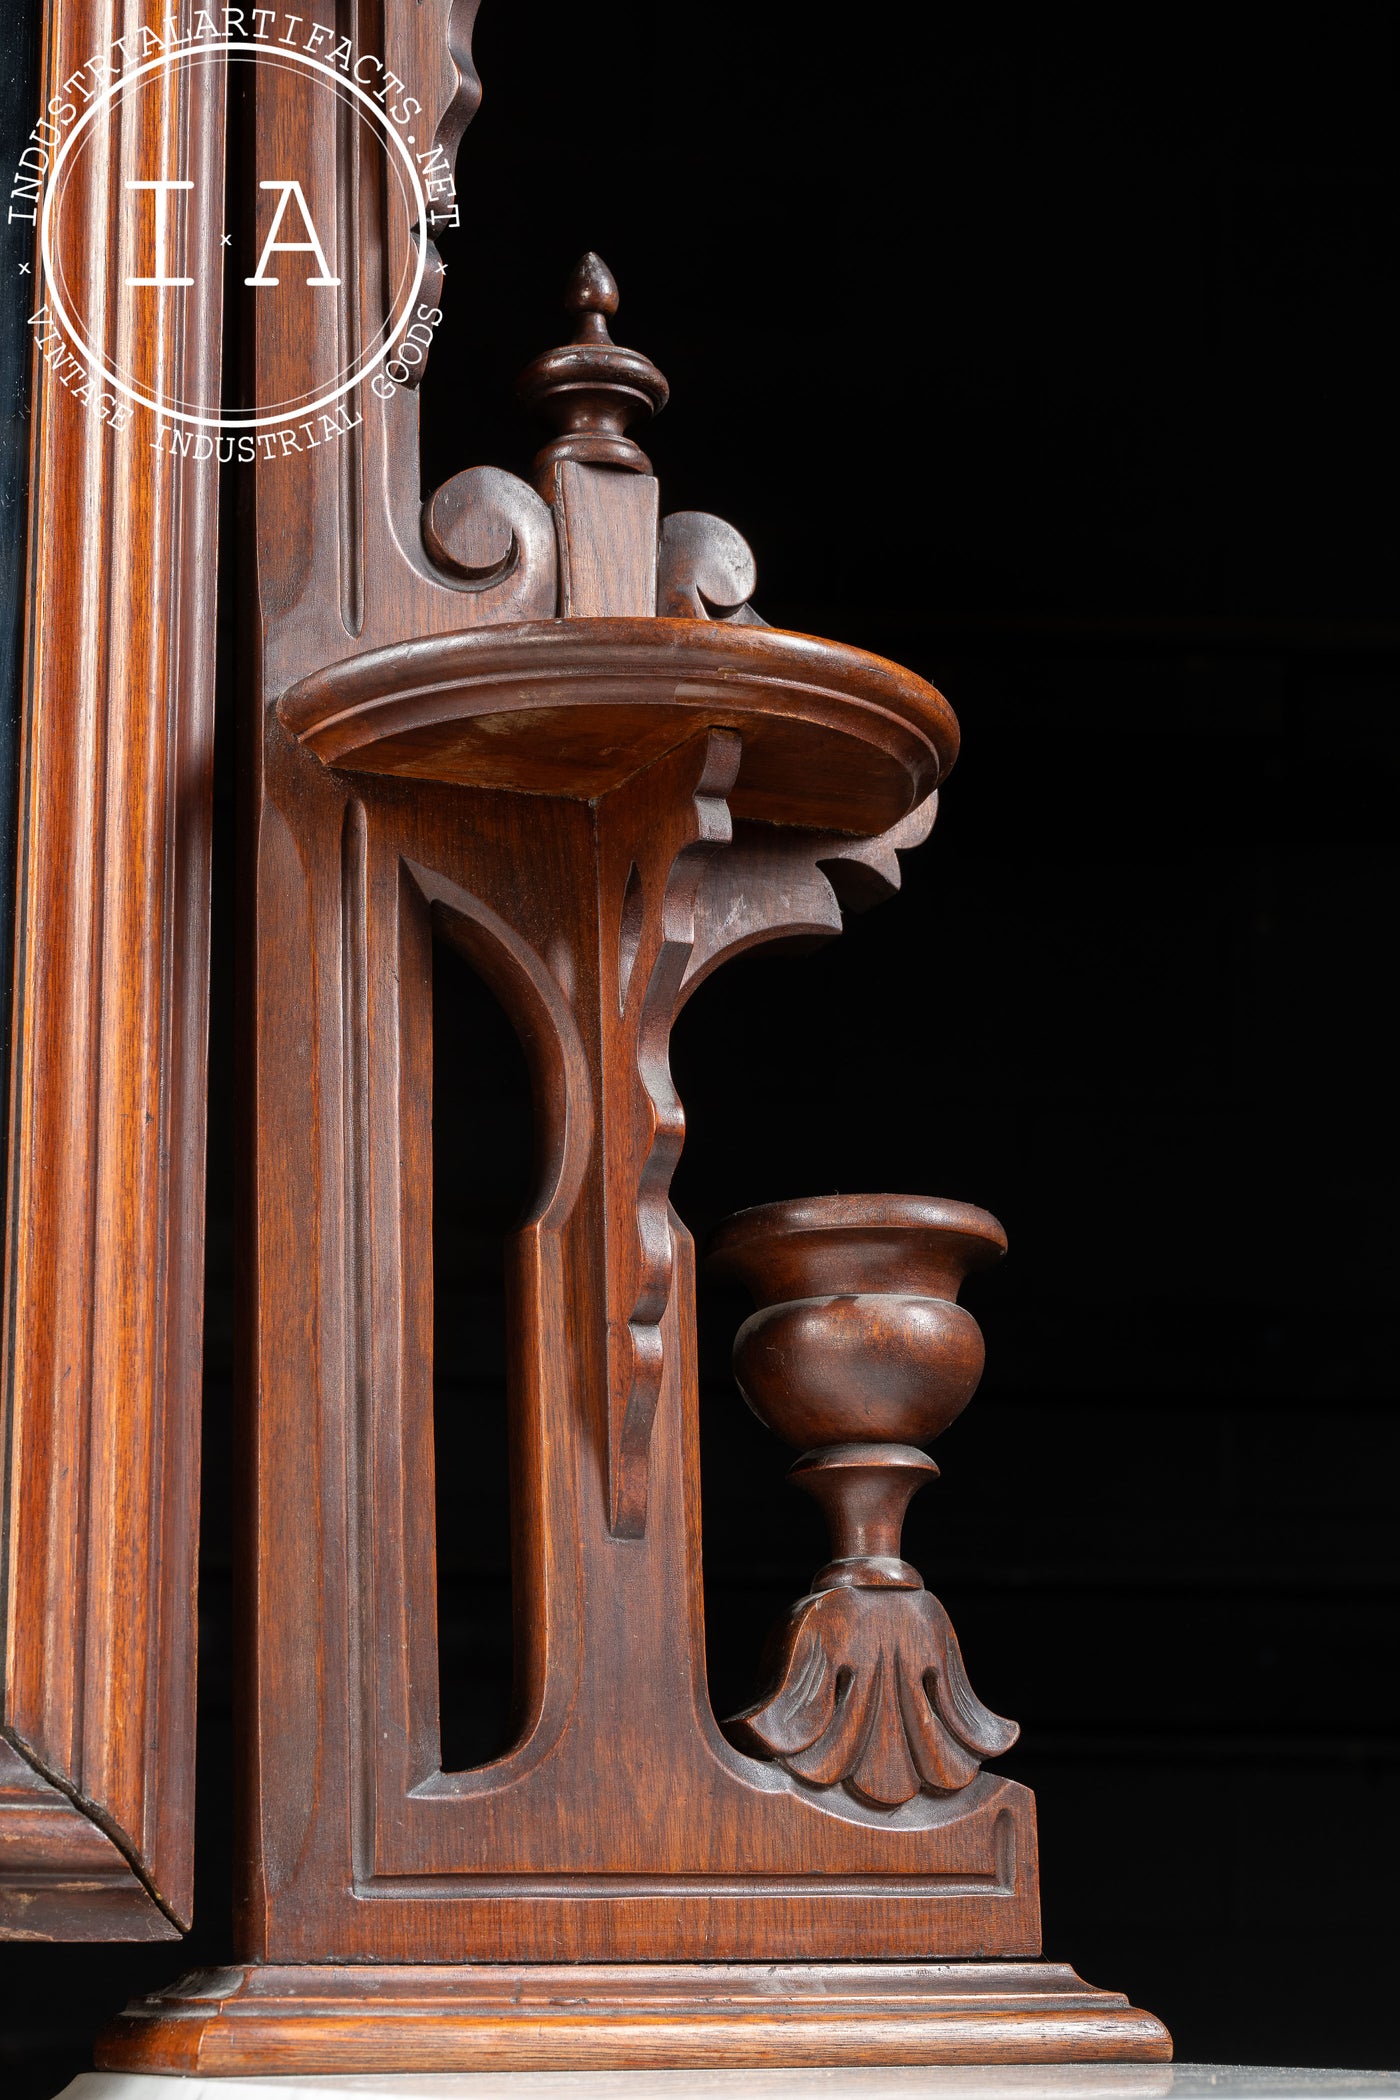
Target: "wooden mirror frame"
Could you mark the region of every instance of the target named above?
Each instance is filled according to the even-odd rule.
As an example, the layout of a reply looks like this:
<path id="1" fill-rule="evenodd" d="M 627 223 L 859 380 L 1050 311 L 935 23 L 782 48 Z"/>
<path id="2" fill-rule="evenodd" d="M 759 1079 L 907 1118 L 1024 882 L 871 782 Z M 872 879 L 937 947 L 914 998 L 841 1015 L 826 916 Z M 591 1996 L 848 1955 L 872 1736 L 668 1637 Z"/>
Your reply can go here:
<path id="1" fill-rule="evenodd" d="M 117 429 L 75 395 L 67 349 L 35 327 L 5 1257 L 0 1686 L 0 1939 L 175 1939 L 188 1927 L 192 1906 L 196 1608 L 218 477 L 155 448 L 144 412 Z M 97 294 L 131 263 L 107 205 L 119 182 L 122 128 L 96 135 L 65 205 L 69 261 Z M 223 79 L 217 68 L 176 69 L 160 119 L 188 138 L 196 209 L 223 207 Z M 120 0 L 44 0 L 41 108 L 130 25 Z M 189 391 L 218 383 L 222 307 L 217 288 L 195 295 L 194 325 L 139 350 L 159 362 L 162 382 Z"/>

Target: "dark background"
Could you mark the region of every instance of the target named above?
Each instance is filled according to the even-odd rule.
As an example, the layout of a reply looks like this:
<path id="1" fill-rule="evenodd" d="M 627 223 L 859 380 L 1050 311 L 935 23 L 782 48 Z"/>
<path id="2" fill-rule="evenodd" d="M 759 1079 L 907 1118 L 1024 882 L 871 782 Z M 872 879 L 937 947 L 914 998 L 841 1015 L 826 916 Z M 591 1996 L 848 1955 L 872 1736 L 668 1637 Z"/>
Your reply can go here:
<path id="1" fill-rule="evenodd" d="M 1048 12 L 1010 31 L 992 11 L 721 9 L 486 0 L 476 44 L 487 97 L 458 159 L 464 228 L 444 242 L 449 289 L 423 401 L 425 486 L 478 459 L 524 470 L 535 440 L 509 403 L 514 372 L 561 333 L 558 289 L 581 249 L 597 247 L 623 284 L 617 337 L 654 355 L 674 392 L 648 443 L 668 507 L 718 510 L 755 544 L 764 616 L 885 651 L 937 681 L 958 708 L 965 744 L 931 843 L 906 864 L 906 890 L 815 956 L 739 962 L 709 984 L 680 1023 L 673 1060 L 691 1124 L 675 1200 L 697 1236 L 739 1204 L 819 1190 L 916 1189 L 984 1203 L 1008 1225 L 1010 1259 L 967 1293 L 989 1339 L 985 1387 L 937 1451 L 944 1477 L 914 1505 L 907 1549 L 951 1609 L 978 1694 L 1025 1730 L 1004 1768 L 1038 1789 L 1047 1951 L 1166 2018 L 1183 2059 L 1381 2067 L 1396 2064 L 1397 1484 L 1392 973 L 1396 762 L 1396 30 L 1378 9 L 1247 23 L 1148 9 L 1109 34 Z M 440 966 L 438 1107 L 440 1520 L 446 1745 L 463 1762 L 501 1746 L 510 1687 L 498 1243 L 527 1182 L 528 1126 L 518 1049 L 485 993 L 450 959 Z M 89 2029 L 126 1994 L 227 1954 L 230 912 L 227 849 L 217 911 L 199 1928 L 189 1949 L 0 1948 L 13 2093 L 46 2095 L 83 2062 Z M 815 1511 L 782 1484 L 789 1455 L 743 1411 L 726 1371 L 740 1300 L 703 1293 L 707 1598 L 717 1710 L 745 1701 L 762 1632 L 825 1555 Z"/>
<path id="2" fill-rule="evenodd" d="M 30 431 L 28 369 L 31 346 L 28 317 L 34 310 L 33 227 L 21 219 L 9 221 L 7 200 L 0 247 L 0 1101 L 7 1095 L 10 1021 L 9 988 L 15 852 L 15 799 L 20 682 L 24 624 L 25 516 Z M 0 154 L 7 192 L 37 106 L 37 23 L 28 7 L 15 6 L 0 16 Z M 0 1176 L 4 1172 L 5 1133 L 0 1116 Z M 21 274 L 20 262 L 29 260 L 32 274 Z"/>

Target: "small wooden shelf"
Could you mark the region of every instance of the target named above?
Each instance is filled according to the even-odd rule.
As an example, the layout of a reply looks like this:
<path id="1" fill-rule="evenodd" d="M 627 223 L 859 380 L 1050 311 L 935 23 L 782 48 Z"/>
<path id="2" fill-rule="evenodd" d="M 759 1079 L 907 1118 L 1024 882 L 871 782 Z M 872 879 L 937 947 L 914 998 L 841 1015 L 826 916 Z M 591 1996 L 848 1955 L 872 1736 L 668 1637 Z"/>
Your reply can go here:
<path id="1" fill-rule="evenodd" d="M 958 730 L 951 708 L 935 688 L 905 669 L 858 649 L 758 625 L 666 618 L 541 620 L 432 636 L 356 656 L 302 680 L 282 698 L 278 711 L 284 726 L 323 761 L 340 769 L 591 800 L 706 728 L 731 728 L 743 738 L 743 759 L 729 803 L 736 817 L 867 836 L 888 830 L 934 789 L 957 755 Z"/>

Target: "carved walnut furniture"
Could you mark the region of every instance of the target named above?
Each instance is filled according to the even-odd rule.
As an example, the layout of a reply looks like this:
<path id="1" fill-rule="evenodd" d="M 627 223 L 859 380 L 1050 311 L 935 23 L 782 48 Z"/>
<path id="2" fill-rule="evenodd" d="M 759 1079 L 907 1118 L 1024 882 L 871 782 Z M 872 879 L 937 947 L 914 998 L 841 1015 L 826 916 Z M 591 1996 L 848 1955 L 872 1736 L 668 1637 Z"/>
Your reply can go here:
<path id="1" fill-rule="evenodd" d="M 738 533 L 705 513 L 670 514 L 632 427 L 666 403 L 663 375 L 611 337 L 618 288 L 594 255 L 569 282 L 572 339 L 529 365 L 520 392 L 550 430 L 530 481 L 476 466 L 421 499 L 414 384 L 362 387 L 335 440 L 254 470 L 255 663 L 246 766 L 242 1816 L 237 1963 L 131 2005 L 99 2048 L 106 2067 L 203 2073 L 1167 2057 L 1161 2023 L 1041 1957 L 1034 1799 L 989 1767 L 1017 1732 L 977 1700 L 946 1614 L 899 1551 L 903 1509 L 935 1469 L 922 1449 L 972 1396 L 982 1349 L 958 1286 L 1005 1245 L 997 1223 L 966 1205 L 889 1195 L 772 1204 L 728 1223 L 710 1257 L 756 1298 L 736 1345 L 737 1378 L 829 1518 L 832 1555 L 775 1634 L 768 1679 L 738 1716 L 710 1711 L 701 1584 L 693 1246 L 667 1194 L 684 1132 L 667 1056 L 678 1011 L 711 970 L 766 941 L 812 942 L 899 887 L 898 855 L 926 838 L 959 735 L 948 703 L 917 676 L 853 648 L 768 628 L 752 608 L 754 560 Z M 65 442 L 83 466 L 39 536 L 36 607 L 69 605 L 52 635 L 31 619 L 9 1272 L 6 1669 L 0 1839 L 22 1831 L 23 1873 L 0 1887 L 0 1921 L 65 1934 L 173 1933 L 189 1916 L 195 1427 L 214 523 L 209 481 L 150 445 L 118 488 L 99 437 L 75 425 Z M 432 966 L 435 943 L 462 951 L 506 1006 L 531 1063 L 538 1162 L 534 1205 L 508 1250 L 517 1731 L 505 1754 L 470 1771 L 443 1770 L 437 1696 L 432 1329 Z M 334 282 L 256 318 L 259 394 L 294 401 L 381 333 L 421 252 L 426 336 L 443 272 L 366 135 L 288 69 L 262 68 L 255 97 L 255 173 L 299 155 L 311 218 L 333 231 Z M 346 10 L 420 100 L 423 143 L 450 161 L 479 92 L 466 50 L 473 0 Z M 210 71 L 167 117 L 197 148 L 201 202 L 221 202 L 221 77 Z M 91 0 L 51 31 L 46 77 L 102 41 L 121 13 Z M 39 486 L 70 407 L 40 394 Z M 217 359 L 217 303 L 169 355 Z M 100 663 L 65 656 L 66 631 L 101 638 Z M 93 213 L 91 270 L 108 266 Z"/>
<path id="2" fill-rule="evenodd" d="M 35 328 L 6 1219 L 0 1497 L 0 1939 L 178 1939 L 193 1915 L 195 1652 L 218 485 L 201 463 L 156 452 L 138 419 L 113 429 L 56 376 L 67 346 Z M 191 212 L 172 221 L 171 257 L 181 269 L 198 225 L 223 212 L 223 67 L 174 70 L 116 125 L 95 128 L 67 195 L 69 291 L 88 307 L 139 264 L 133 221 L 110 210 L 123 172 L 159 173 L 169 137 L 185 141 Z M 132 336 L 132 377 L 176 397 L 218 386 L 221 316 L 219 277 L 203 275 L 190 292 L 184 327 Z M 43 103 L 131 23 L 125 0 L 70 0 L 45 8 Z M 12 201 L 12 238 L 26 230 Z"/>
<path id="3" fill-rule="evenodd" d="M 247 1817 L 240 1964 L 133 2005 L 104 2042 L 105 2065 L 187 2071 L 1159 2057 L 1170 2051 L 1159 2022 L 1041 1960 L 1033 1797 L 985 1767 L 1017 1734 L 975 1698 L 946 1615 L 898 1551 L 903 1507 L 934 1468 L 921 1449 L 970 1398 L 982 1366 L 979 1330 L 955 1300 L 962 1275 L 1003 1251 L 1000 1226 L 970 1206 L 891 1196 L 774 1205 L 731 1222 L 712 1257 L 757 1296 L 735 1363 L 753 1407 L 802 1453 L 795 1476 L 827 1509 L 834 1554 L 777 1637 L 771 1684 L 723 1726 L 707 1703 L 700 1569 L 693 1246 L 667 1195 L 684 1128 L 666 1057 L 677 1011 L 712 969 L 756 944 L 836 933 L 842 900 L 865 905 L 899 886 L 897 854 L 926 836 L 958 736 L 947 702 L 917 677 L 857 650 L 767 628 L 752 610 L 753 558 L 734 530 L 706 515 L 661 516 L 658 485 L 628 426 L 667 398 L 655 366 L 610 339 L 617 287 L 592 255 L 569 283 L 574 340 L 528 367 L 521 394 L 555 425 L 529 484 L 487 467 L 460 473 L 418 510 L 412 398 L 366 407 L 363 503 L 344 500 L 345 447 L 297 478 L 259 477 L 262 723 L 257 741 L 249 1240 L 252 1274 Z M 509 1248 L 518 1732 L 507 1753 L 475 1770 L 441 1769 L 432 1532 L 431 995 L 433 943 L 457 946 L 498 992 L 533 1071 L 539 1169 L 533 1209 Z"/>

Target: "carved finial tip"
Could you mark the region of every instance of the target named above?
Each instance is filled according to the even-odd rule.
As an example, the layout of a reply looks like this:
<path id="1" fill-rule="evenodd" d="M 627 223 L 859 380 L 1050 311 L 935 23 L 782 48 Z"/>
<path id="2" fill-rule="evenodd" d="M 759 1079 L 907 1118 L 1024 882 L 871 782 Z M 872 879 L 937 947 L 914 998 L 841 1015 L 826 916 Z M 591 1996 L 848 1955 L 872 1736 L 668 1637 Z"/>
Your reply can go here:
<path id="1" fill-rule="evenodd" d="M 667 382 L 648 357 L 613 342 L 607 323 L 620 304 L 617 283 L 600 256 L 590 251 L 583 256 L 570 276 L 565 294 L 565 307 L 578 317 L 572 342 L 541 354 L 521 374 L 517 390 L 527 405 L 542 410 L 560 433 L 535 457 L 536 485 L 547 500 L 553 500 L 554 468 L 564 460 L 649 474 L 651 462 L 625 430 L 642 413 L 656 414 L 668 398 Z"/>
<path id="2" fill-rule="evenodd" d="M 616 281 L 607 266 L 595 252 L 589 251 L 580 259 L 569 279 L 565 294 L 565 308 L 572 312 L 597 313 L 612 316 L 618 311 L 620 296 Z"/>

